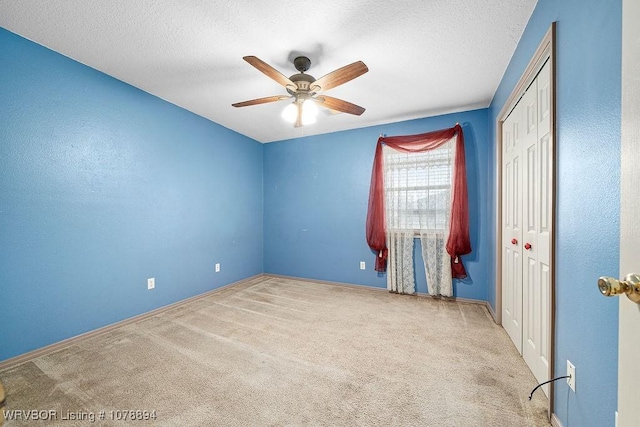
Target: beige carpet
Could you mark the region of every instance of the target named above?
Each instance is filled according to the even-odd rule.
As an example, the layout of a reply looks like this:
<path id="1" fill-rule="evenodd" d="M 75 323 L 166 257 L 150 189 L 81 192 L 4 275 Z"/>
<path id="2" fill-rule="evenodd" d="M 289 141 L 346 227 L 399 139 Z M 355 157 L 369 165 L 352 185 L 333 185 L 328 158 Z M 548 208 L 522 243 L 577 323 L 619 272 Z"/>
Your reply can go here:
<path id="1" fill-rule="evenodd" d="M 58 421 L 6 422 L 5 427 L 17 425 L 231 426 L 548 426 L 546 411 L 547 400 L 539 390 L 530 403 L 527 397 L 536 382 L 502 328 L 495 325 L 483 305 L 441 301 L 429 298 L 394 295 L 378 290 L 262 276 L 104 334 L 83 340 L 57 351 L 0 372 L 8 393 L 8 410 L 54 410 Z M 121 410 L 157 411 L 155 421 L 111 421 L 124 415 Z M 79 422 L 67 418 L 88 418 Z"/>

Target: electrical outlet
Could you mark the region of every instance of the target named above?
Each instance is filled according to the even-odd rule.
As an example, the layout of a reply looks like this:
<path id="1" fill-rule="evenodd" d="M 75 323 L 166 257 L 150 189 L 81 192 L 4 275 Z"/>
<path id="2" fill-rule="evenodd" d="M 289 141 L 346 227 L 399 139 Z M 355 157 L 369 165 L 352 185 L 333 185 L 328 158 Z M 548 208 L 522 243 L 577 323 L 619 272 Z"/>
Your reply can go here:
<path id="1" fill-rule="evenodd" d="M 568 360 L 567 361 L 567 374 L 565 374 L 571 377 L 567 378 L 567 383 L 569 386 L 574 392 L 575 394 L 576 388 L 576 370 L 574 365 Z"/>
<path id="2" fill-rule="evenodd" d="M 365 270 L 365 263 L 366 262 L 362 261 L 360 263 L 360 268 L 361 270 Z"/>
<path id="3" fill-rule="evenodd" d="M 216 263 L 215 266 L 215 272 L 220 272 L 220 263 Z"/>
<path id="4" fill-rule="evenodd" d="M 147 285 L 149 290 L 154 289 L 155 287 L 155 278 L 148 278 L 147 281 Z"/>

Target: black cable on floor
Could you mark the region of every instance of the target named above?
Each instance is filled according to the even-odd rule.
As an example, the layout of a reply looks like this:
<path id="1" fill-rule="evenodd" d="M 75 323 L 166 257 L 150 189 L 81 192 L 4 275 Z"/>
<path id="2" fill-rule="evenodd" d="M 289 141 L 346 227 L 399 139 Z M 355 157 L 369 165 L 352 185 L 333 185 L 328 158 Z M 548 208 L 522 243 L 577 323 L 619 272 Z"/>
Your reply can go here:
<path id="1" fill-rule="evenodd" d="M 552 382 L 562 379 L 568 378 L 572 377 L 569 375 L 565 375 L 567 376 L 563 376 L 552 379 L 541 383 L 536 386 L 532 391 L 529 396 L 529 400 L 531 400 L 534 393 L 537 389 L 546 384 Z"/>

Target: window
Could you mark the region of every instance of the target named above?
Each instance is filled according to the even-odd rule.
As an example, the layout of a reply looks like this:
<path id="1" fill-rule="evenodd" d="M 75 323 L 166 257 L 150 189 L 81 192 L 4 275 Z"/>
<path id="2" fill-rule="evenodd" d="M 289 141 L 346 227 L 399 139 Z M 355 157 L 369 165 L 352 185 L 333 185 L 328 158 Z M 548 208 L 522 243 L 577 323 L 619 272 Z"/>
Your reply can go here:
<path id="1" fill-rule="evenodd" d="M 417 234 L 431 231 L 440 232 L 445 231 L 448 226 L 451 206 L 451 198 L 452 174 L 455 146 L 455 138 L 441 147 L 430 151 L 414 153 L 406 153 L 397 151 L 385 146 L 383 150 L 384 166 L 385 209 L 388 231 L 412 231 Z"/>

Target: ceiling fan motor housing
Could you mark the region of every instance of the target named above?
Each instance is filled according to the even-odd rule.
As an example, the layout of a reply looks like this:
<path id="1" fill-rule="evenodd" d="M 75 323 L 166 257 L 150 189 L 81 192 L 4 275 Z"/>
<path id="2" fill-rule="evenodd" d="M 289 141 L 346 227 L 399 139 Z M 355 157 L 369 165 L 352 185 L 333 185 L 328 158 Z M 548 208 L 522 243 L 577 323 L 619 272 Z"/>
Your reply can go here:
<path id="1" fill-rule="evenodd" d="M 310 58 L 303 56 L 299 56 L 294 59 L 293 63 L 295 68 L 300 72 L 291 76 L 290 79 L 296 86 L 296 89 L 287 87 L 287 91 L 292 95 L 299 95 L 298 91 L 299 92 L 310 92 L 311 85 L 316 79 L 312 76 L 304 73 L 310 68 L 311 63 Z"/>
<path id="2" fill-rule="evenodd" d="M 290 79 L 297 86 L 297 90 L 293 90 L 288 87 L 287 86 L 287 90 L 290 94 L 294 94 L 298 91 L 305 92 L 309 92 L 312 86 L 311 84 L 317 80 L 309 74 L 299 73 L 291 76 Z"/>
<path id="3" fill-rule="evenodd" d="M 304 56 L 299 56 L 295 58 L 293 62 L 295 67 L 299 72 L 303 73 L 307 71 L 310 68 L 311 62 L 309 58 Z"/>

